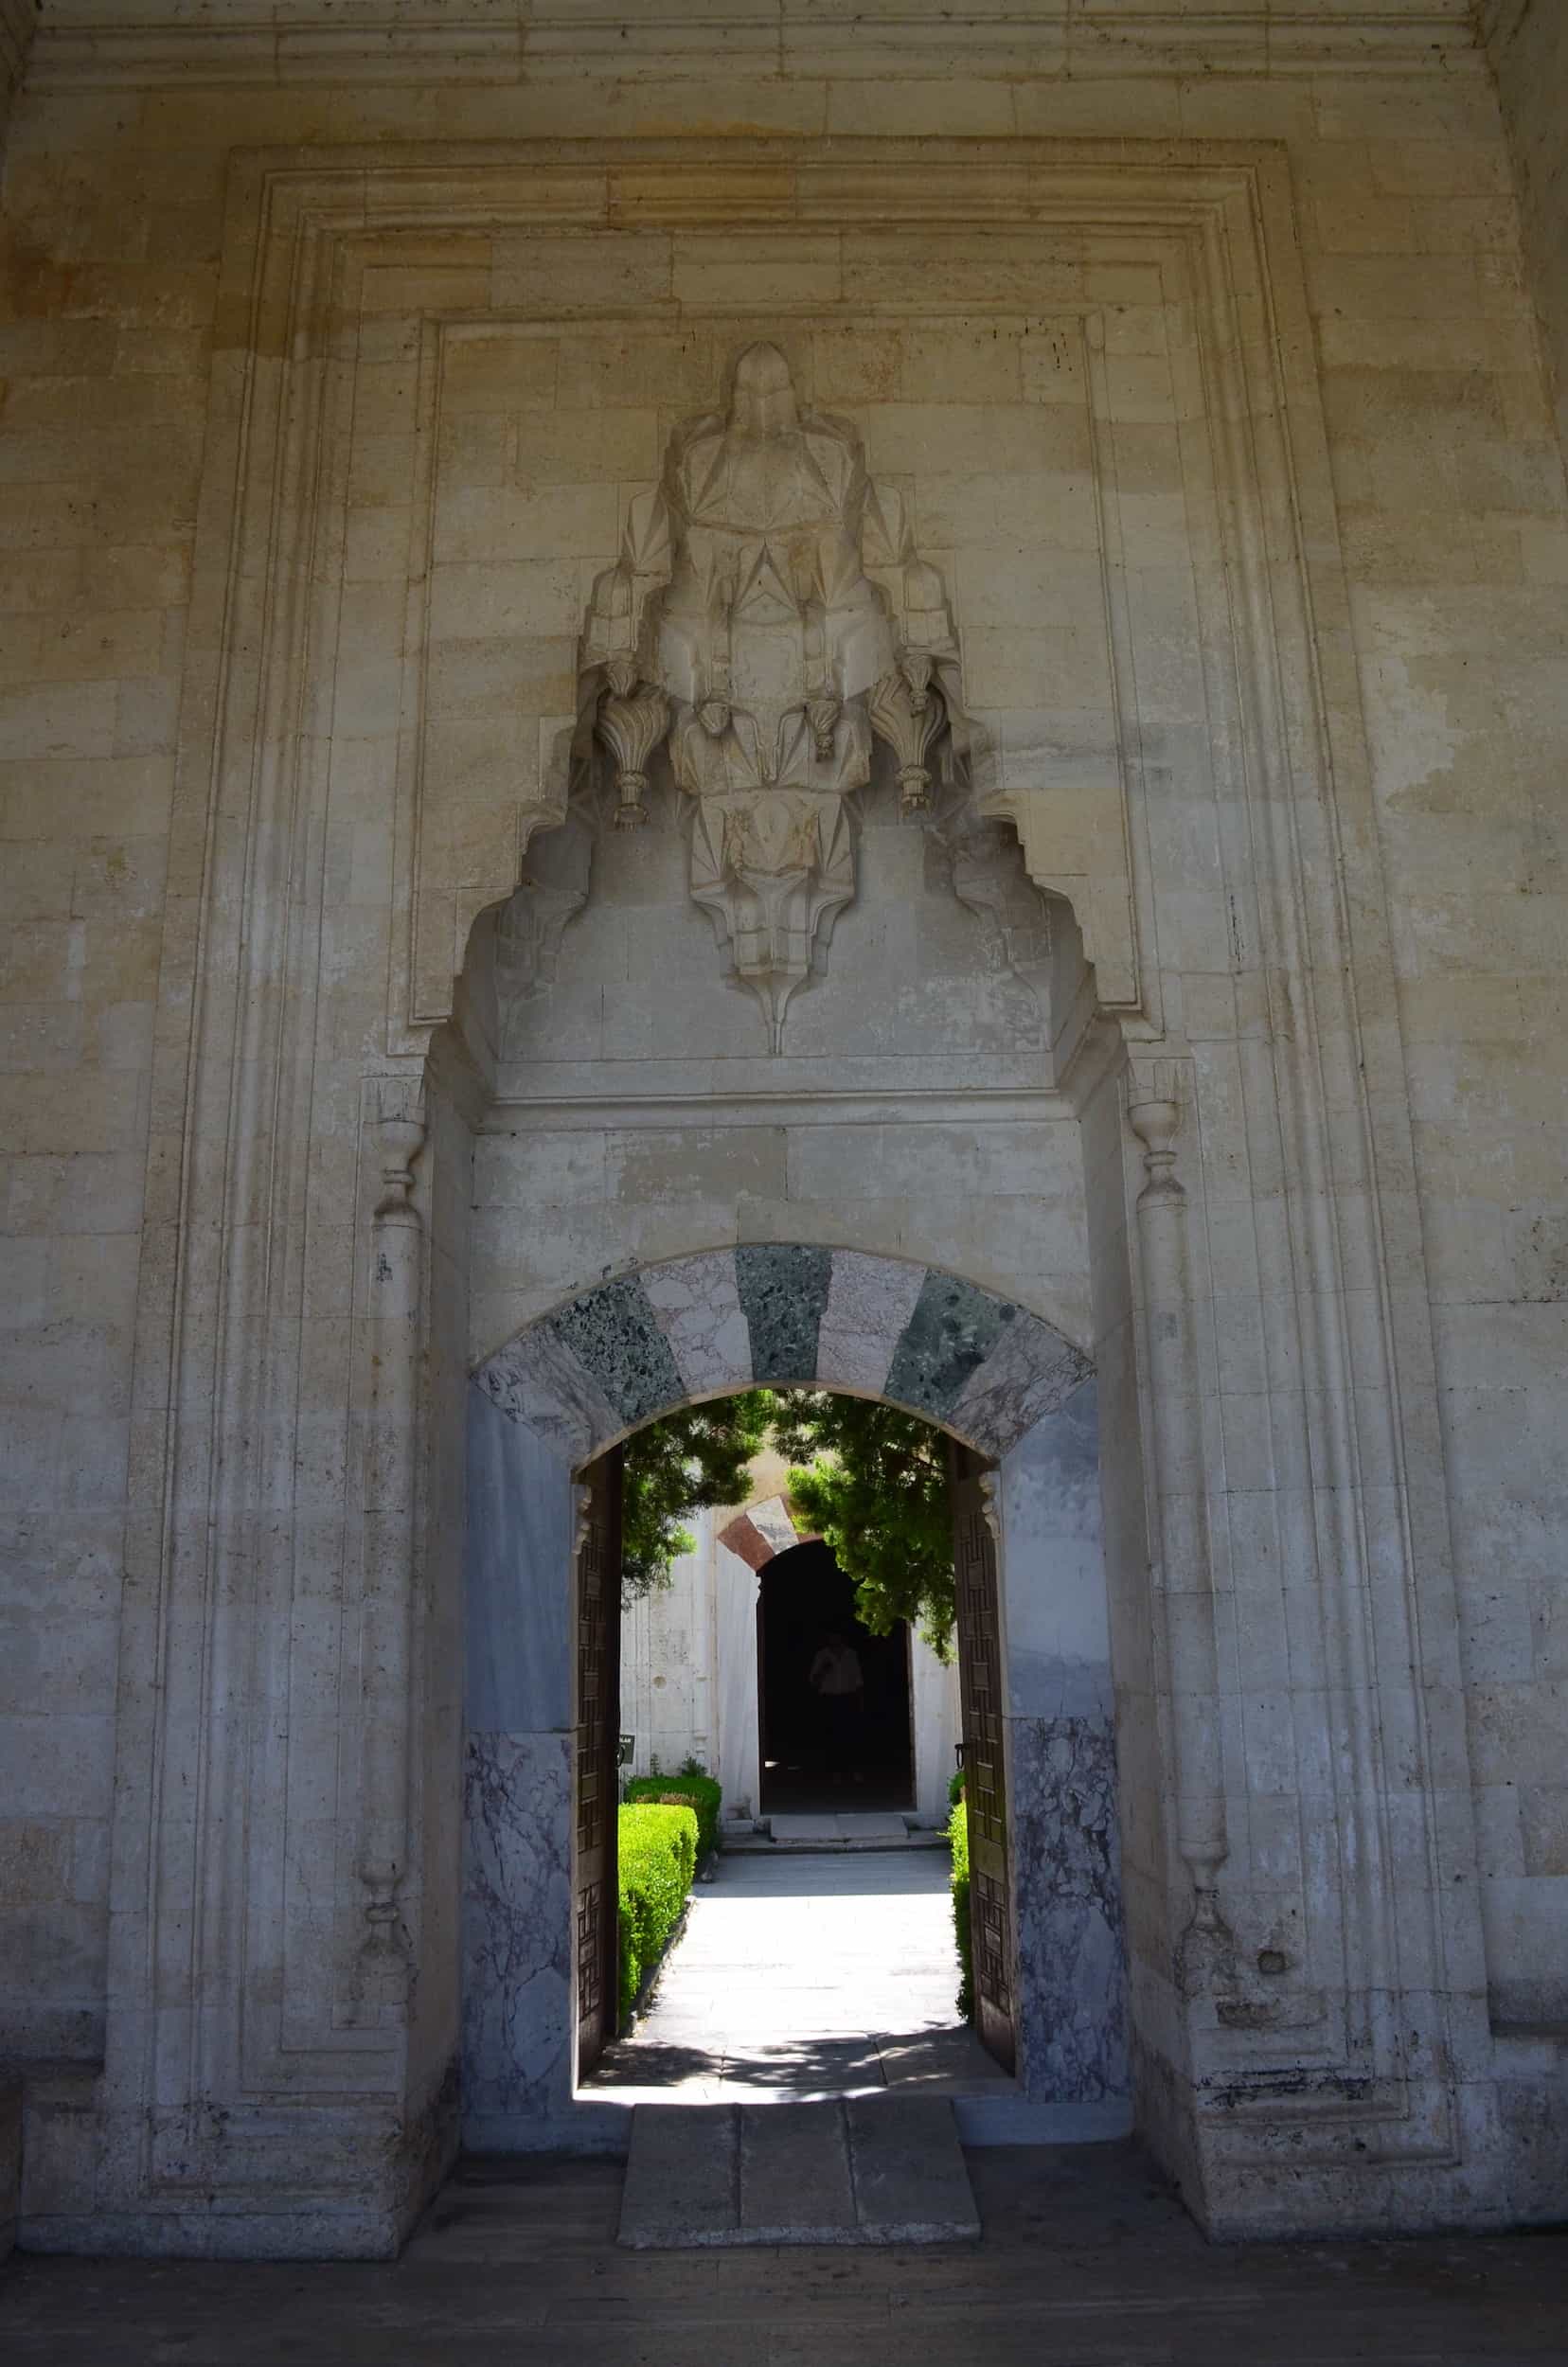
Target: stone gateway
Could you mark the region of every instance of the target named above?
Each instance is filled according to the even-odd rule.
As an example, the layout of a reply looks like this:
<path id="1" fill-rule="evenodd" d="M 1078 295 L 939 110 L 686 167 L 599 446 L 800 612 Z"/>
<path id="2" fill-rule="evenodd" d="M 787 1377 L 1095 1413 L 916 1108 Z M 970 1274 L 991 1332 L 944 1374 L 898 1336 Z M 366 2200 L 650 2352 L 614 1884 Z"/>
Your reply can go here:
<path id="1" fill-rule="evenodd" d="M 20 2104 L 18 2240 L 36 2250 L 276 2257 L 394 2253 L 459 2148 L 617 2150 L 625 2121 L 579 2077 L 595 1802 L 582 1738 L 587 1612 L 604 1628 L 605 1458 L 657 1414 L 760 1383 L 823 1385 L 916 1411 L 949 1434 L 988 1645 L 991 1986 L 1007 1997 L 1018 2109 L 1060 2141 L 1137 2130 L 1214 2234 L 1489 2227 L 1561 2216 L 1568 2153 L 1568 1196 L 1562 952 L 1568 921 L 1568 510 L 1562 465 L 1564 50 L 1550 0 L 1158 9 L 1051 0 L 963 14 L 907 0 L 843 18 L 803 1 L 464 14 L 401 0 L 344 25 L 325 7 L 1 0 L 0 380 L 0 1143 L 6 1396 L 0 1661 L 0 2042 Z"/>

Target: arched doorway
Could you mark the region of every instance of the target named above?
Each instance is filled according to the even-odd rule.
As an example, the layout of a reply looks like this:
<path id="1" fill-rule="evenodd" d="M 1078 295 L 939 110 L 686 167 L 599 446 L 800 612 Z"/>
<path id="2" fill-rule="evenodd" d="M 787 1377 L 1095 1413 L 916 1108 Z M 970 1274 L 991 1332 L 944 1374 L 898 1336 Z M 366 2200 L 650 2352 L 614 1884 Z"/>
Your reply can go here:
<path id="1" fill-rule="evenodd" d="M 763 1812 L 844 1806 L 900 1810 L 915 1806 L 915 1731 L 910 1632 L 902 1620 L 886 1634 L 875 1634 L 858 1615 L 853 1587 L 825 1542 L 815 1539 L 802 1542 L 767 1561 L 758 1573 L 757 1614 L 760 1806 Z M 822 1689 L 828 1674 L 817 1664 L 837 1639 L 849 1648 L 859 1681 L 852 1717 L 835 1724 L 832 1695 Z"/>
<path id="2" fill-rule="evenodd" d="M 743 1682 L 742 1714 L 750 1717 L 751 1752 L 739 1752 L 727 1736 L 726 1763 L 736 1769 L 740 1795 L 766 1810 L 788 1787 L 769 1783 L 765 1741 L 768 1653 L 764 1616 L 768 1582 L 776 1561 L 785 1561 L 797 1548 L 821 1542 L 784 1493 L 755 1500 L 718 1531 L 715 1543 L 751 1576 L 751 1588 L 744 1600 L 756 1640 L 755 1660 Z M 922 1634 L 900 1626 L 890 1655 L 897 1664 L 884 1670 L 888 1682 L 902 1682 L 907 1700 L 909 1805 L 924 1822 L 941 1821 L 947 1813 L 950 1783 L 959 1738 L 956 1666 L 939 1658 Z M 856 1617 L 851 1589 L 849 1599 L 841 1594 L 823 1611 L 823 1621 L 851 1627 Z"/>
<path id="3" fill-rule="evenodd" d="M 1015 2034 L 1020 2090 L 1042 2111 L 1041 2133 L 1113 2135 L 1130 2124 L 1107 1589 L 1098 1514 L 1096 1389 L 1085 1357 L 1043 1320 L 953 1274 L 856 1253 L 773 1243 L 618 1276 L 529 1326 L 477 1369 L 470 1396 L 463 1937 L 465 2134 L 487 2150 L 617 2140 L 610 2108 L 574 2100 L 577 2061 L 592 2019 L 602 1912 L 584 1896 L 601 1844 L 588 1790 L 603 1755 L 584 1725 L 585 1606 L 602 1551 L 602 1474 L 618 1437 L 690 1395 L 699 1371 L 710 1396 L 765 1379 L 873 1393 L 935 1419 L 964 1444 L 964 1513 L 973 1571 L 965 1722 L 992 1800 L 978 1889 L 993 1883 L 991 1997 Z M 726 1305 L 736 1316 L 722 1373 L 707 1346 Z M 794 1291 L 792 1344 L 780 1350 L 777 1308 Z M 814 1321 L 801 1315 L 803 1276 L 816 1278 Z M 686 1320 L 695 1299 L 705 1314 L 700 1335 Z M 977 1608 L 988 1568 L 993 1609 Z"/>

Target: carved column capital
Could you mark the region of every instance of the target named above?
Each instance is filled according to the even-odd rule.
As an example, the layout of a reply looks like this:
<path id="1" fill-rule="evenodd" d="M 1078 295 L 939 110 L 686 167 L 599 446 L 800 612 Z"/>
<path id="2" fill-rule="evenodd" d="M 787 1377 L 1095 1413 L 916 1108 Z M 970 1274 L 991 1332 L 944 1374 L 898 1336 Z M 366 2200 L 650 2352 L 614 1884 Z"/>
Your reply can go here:
<path id="1" fill-rule="evenodd" d="M 1175 1172 L 1177 1153 L 1174 1146 L 1182 1125 L 1182 1107 L 1177 1100 L 1161 1097 L 1129 1103 L 1128 1120 L 1142 1146 L 1146 1178 L 1137 1203 L 1140 1208 L 1159 1200 L 1185 1201 L 1185 1193 Z"/>
<path id="2" fill-rule="evenodd" d="M 420 1220 L 413 1202 L 414 1168 L 426 1140 L 426 1120 L 422 1089 L 416 1081 L 401 1078 L 379 1078 L 373 1082 L 371 1123 L 380 1154 L 382 1189 L 373 1213 L 377 1226 L 389 1223 L 418 1227 Z"/>
<path id="3" fill-rule="evenodd" d="M 1187 1195 L 1176 1173 L 1178 1141 L 1184 1126 L 1189 1083 L 1184 1074 L 1185 1063 L 1170 1057 L 1133 1060 L 1128 1073 L 1127 1119 L 1141 1147 L 1146 1178 L 1137 1203 L 1140 1209 L 1160 1201 L 1184 1202 Z"/>

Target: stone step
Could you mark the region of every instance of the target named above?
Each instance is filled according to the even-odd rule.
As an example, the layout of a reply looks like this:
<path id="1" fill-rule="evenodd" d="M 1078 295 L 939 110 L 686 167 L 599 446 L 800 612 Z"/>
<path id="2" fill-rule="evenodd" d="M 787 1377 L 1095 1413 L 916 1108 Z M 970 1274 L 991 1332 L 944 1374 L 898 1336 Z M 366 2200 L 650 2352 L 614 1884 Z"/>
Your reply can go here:
<path id="1" fill-rule="evenodd" d="M 733 1824 L 721 1828 L 721 1847 L 730 1854 L 780 1854 L 793 1850 L 813 1852 L 948 1847 L 946 1827 L 917 1824 L 905 1812 L 849 1811 L 812 1813 L 770 1814 L 746 1824 Z"/>
<path id="2" fill-rule="evenodd" d="M 766 2245 L 910 2245 L 977 2240 L 981 2230 L 950 2101 L 941 2097 L 887 2095 L 816 2102 L 706 2106 L 638 2105 L 633 2111 L 618 2242 L 633 2249 L 686 2249 Z"/>

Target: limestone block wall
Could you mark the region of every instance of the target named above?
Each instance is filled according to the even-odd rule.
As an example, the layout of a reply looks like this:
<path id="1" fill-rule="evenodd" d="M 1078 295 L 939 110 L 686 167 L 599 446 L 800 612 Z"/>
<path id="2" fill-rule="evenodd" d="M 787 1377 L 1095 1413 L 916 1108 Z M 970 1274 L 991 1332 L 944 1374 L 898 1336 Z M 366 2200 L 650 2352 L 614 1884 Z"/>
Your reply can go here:
<path id="1" fill-rule="evenodd" d="M 1524 251 L 1556 395 L 1559 435 L 1568 444 L 1568 132 L 1564 125 L 1564 94 L 1568 89 L 1568 25 L 1550 0 L 1480 0 L 1478 14 L 1497 80 L 1504 119 L 1514 161 Z"/>
<path id="2" fill-rule="evenodd" d="M 0 0 L 0 149 L 3 149 L 5 133 L 13 99 L 23 79 L 38 15 L 35 0 Z"/>
<path id="3" fill-rule="evenodd" d="M 1518 1000 L 1499 978 L 1490 1026 L 1506 1059 L 1545 1057 L 1540 1102 L 1550 1149 L 1511 1184 L 1498 1212 L 1503 1250 L 1497 1287 L 1513 1304 L 1445 1317 L 1461 1528 L 1472 1554 L 1472 1731 L 1480 1777 L 1495 2002 L 1501 2015 L 1526 2023 L 1559 2020 L 1564 2009 L 1562 1915 L 1568 1912 L 1568 1786 L 1558 1746 L 1568 1683 L 1568 1601 L 1563 1538 L 1568 1503 L 1548 1440 L 1568 1411 L 1562 1307 L 1568 1298 L 1568 1222 L 1552 1168 L 1561 1173 L 1562 1118 L 1556 989 L 1522 981 Z M 1568 450 L 1568 18 L 1545 0 L 1484 0 L 1480 9 L 1514 166 L 1526 272 L 1556 404 L 1559 443 Z M 1542 805 L 1560 764 L 1568 705 L 1549 632 L 1535 663 L 1499 687 L 1525 781 L 1537 780 Z M 1524 524 L 1521 539 L 1541 579 L 1559 585 L 1559 633 L 1568 602 L 1568 550 L 1559 528 Z M 1522 884 L 1561 883 L 1555 852 L 1540 863 L 1531 845 L 1520 860 Z M 1476 1228 L 1478 1252 L 1493 1238 L 1489 1216 Z M 1461 1062 L 1472 1073 L 1479 1049 Z M 1481 1575 L 1495 1556 L 1493 1579 Z"/>
<path id="4" fill-rule="evenodd" d="M 690 1518 L 695 1550 L 671 1563 L 668 1586 L 638 1600 L 623 1613 L 621 1644 L 621 1724 L 636 1740 L 630 1772 L 648 1774 L 655 1756 L 663 1772 L 678 1768 L 687 1755 L 695 1755 L 726 1788 L 726 1795 L 744 1796 L 744 1771 L 721 1742 L 724 1722 L 719 1700 L 720 1628 L 725 1622 L 731 1594 L 739 1591 L 750 1613 L 755 1602 L 755 1579 L 731 1555 L 720 1580 L 715 1516 L 705 1508 Z M 756 1722 L 755 1680 L 751 1700 L 734 1704 L 741 1718 Z M 755 1779 L 749 1795 L 753 1813 L 757 1805 Z"/>
<path id="5" fill-rule="evenodd" d="M 1345 585 L 1314 617 L 1323 651 L 1355 668 L 1370 753 L 1376 843 L 1351 832 L 1342 880 L 1353 918 L 1385 878 L 1395 983 L 1359 1013 L 1365 1040 L 1410 1073 L 1414 1163 L 1384 1184 L 1420 1220 L 1395 1295 L 1433 1313 L 1443 1458 L 1414 1501 L 1452 1516 L 1469 1768 L 1409 1771 L 1475 1787 L 1492 2011 L 1506 2020 L 1561 2016 L 1568 1931 L 1561 1735 L 1568 1513 L 1559 1442 L 1568 1425 L 1568 1208 L 1560 950 L 1566 934 L 1561 647 L 1568 545 L 1561 472 L 1495 92 L 1457 5 L 1446 41 L 1402 40 L 1391 9 L 1375 51 L 1238 31 L 1217 62 L 1198 27 L 1146 65 L 1121 45 L 1109 71 L 1059 40 L 924 27 L 895 41 L 802 20 L 712 57 L 637 40 L 558 42 L 435 86 L 395 63 L 286 66 L 279 36 L 198 53 L 45 29 L 9 131 L 3 173 L 0 458 L 0 1324 L 5 1435 L 0 1691 L 8 1943 L 0 1968 L 0 2046 L 93 2059 L 103 2042 L 115 1736 L 146 1725 L 158 1662 L 120 1652 L 120 1607 L 157 1603 L 174 1231 L 196 1145 L 182 1138 L 198 917 L 209 841 L 205 780 L 175 776 L 176 708 L 188 653 L 201 682 L 222 619 L 189 598 L 203 451 L 238 449 L 249 300 L 218 316 L 218 258 L 234 154 L 265 143 L 312 151 L 624 136 L 805 140 L 852 133 L 1108 141 L 1107 167 L 1147 142 L 1279 142 L 1288 164 L 1311 323 L 1286 358 L 1298 384 L 1321 381 L 1335 510 L 1303 522 L 1310 546 L 1337 530 Z M 411 442 L 369 418 L 355 468 L 317 1058 L 351 1068 L 382 1036 L 397 836 L 384 801 L 386 687 L 399 641 Z M 1083 1168 L 1057 1156 L 1053 1125 L 932 1128 L 919 1159 L 871 1126 L 843 1186 L 879 1246 L 987 1279 L 998 1226 L 1041 1228 L 1017 1263 L 1043 1313 L 1070 1291 L 1060 1242 L 1121 1223 L 1126 1196 L 1101 1188 L 1122 1150 L 1090 1116 Z M 521 1285 L 481 1251 L 469 1357 L 596 1276 L 596 1192 L 624 1195 L 622 1237 L 639 1257 L 709 1245 L 712 1219 L 692 1217 L 684 1148 L 606 1125 L 597 1148 L 565 1125 L 513 1148 L 499 1127 L 479 1145 L 478 1228 L 495 1238 L 531 1204 Z M 1114 425 L 1125 495 L 1154 543 L 1180 532 L 1182 425 L 1129 300 Z M 734 1127 L 711 1145 L 717 1208 L 800 1240 L 817 1204 L 802 1130 Z M 1233 1047 L 1284 1016 L 1239 957 L 1236 971 L 1180 974 L 1180 1018 L 1215 1109 L 1244 1112 L 1256 1080 Z M 851 278 L 804 224 L 748 252 L 744 301 L 769 319 L 852 296 L 858 321 L 876 313 L 886 279 Z M 537 483 L 536 522 L 558 513 L 548 436 L 525 453 L 504 409 L 451 421 L 453 464 L 475 471 L 473 511 Z M 669 227 L 625 238 L 617 304 L 700 310 L 724 259 Z M 1263 1351 L 1220 1311 L 1209 1342 L 1233 1472 L 1262 1468 L 1270 1444 L 1245 1429 Z M 325 1285 L 345 1264 L 353 1109 L 318 1135 L 311 1257 Z M 1256 1733 L 1272 1729 L 1280 1651 L 1241 1605 L 1225 1649 Z M 998 241 L 955 222 L 907 247 L 900 268 L 920 281 L 935 252 L 994 295 Z M 369 288 L 361 351 L 389 408 L 416 359 Z M 432 303 L 487 308 L 493 279 L 431 242 Z M 493 259 L 505 303 L 526 308 L 563 261 L 542 245 Z M 1091 1311 L 1108 1461 L 1115 1455 L 1113 1354 L 1130 1310 Z M 954 339 L 936 359 L 938 392 L 969 403 L 985 341 Z M 1129 1933 L 1137 1929 L 1149 1834 L 1123 1832 Z M 592 518 L 537 563 L 580 578 Z M 179 1321 L 199 1334 L 220 1277 L 205 1270 Z M 1112 1600 L 1117 1685 L 1143 1678 Z M 958 1058 L 1031 1056 L 978 1035 L 953 1039 Z M 1217 1273 L 1250 1255 L 1222 1220 L 1213 1230 Z M 1205 1152 L 1218 1184 L 1237 1164 L 1221 1126 Z M 127 1839 L 116 1896 L 134 1899 L 142 1862 Z M 537 666 L 560 678 L 563 630 L 550 626 Z M 1025 1195 L 989 1190 L 1001 1167 L 1031 1177 Z M 485 639 L 528 637 L 514 613 Z M 1424 1574 L 1440 1622 L 1448 1579 Z"/>

